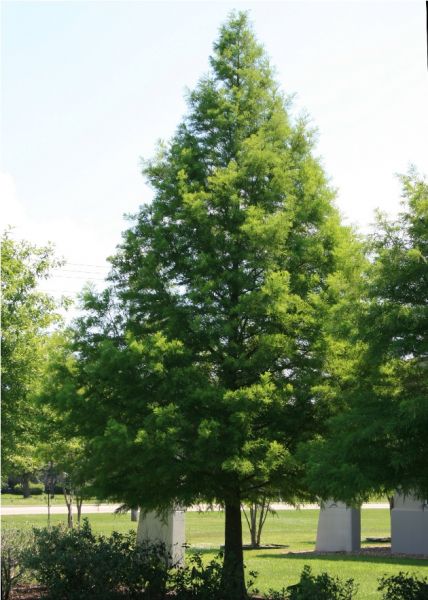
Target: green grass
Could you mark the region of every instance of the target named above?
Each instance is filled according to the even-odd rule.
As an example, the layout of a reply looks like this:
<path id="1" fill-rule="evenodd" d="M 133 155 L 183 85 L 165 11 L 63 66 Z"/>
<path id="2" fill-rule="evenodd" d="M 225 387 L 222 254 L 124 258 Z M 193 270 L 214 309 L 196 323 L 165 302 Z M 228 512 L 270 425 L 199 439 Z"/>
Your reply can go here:
<path id="1" fill-rule="evenodd" d="M 262 544 L 283 544 L 287 545 L 286 551 L 297 551 L 308 550 L 314 550 L 318 517 L 318 510 L 292 510 L 290 511 L 278 511 L 276 515 L 270 515 L 267 519 L 262 538 Z M 200 548 L 219 547 L 223 539 L 223 512 L 208 512 L 206 513 L 186 513 L 186 533 L 188 541 L 191 545 Z M 367 537 L 384 537 L 389 536 L 390 528 L 389 511 L 381 509 L 363 509 L 362 514 L 362 541 Z M 249 543 L 250 539 L 247 527 L 243 518 L 244 543 Z M 370 543 L 362 546 L 370 547 Z"/>
<path id="2" fill-rule="evenodd" d="M 275 516 L 269 516 L 264 531 L 262 543 L 283 544 L 288 547 L 279 549 L 249 550 L 245 552 L 247 571 L 254 570 L 259 574 L 256 584 L 261 591 L 266 591 L 270 588 L 278 590 L 297 581 L 305 564 L 310 565 L 315 574 L 326 571 L 331 575 L 345 579 L 352 578 L 359 584 L 358 600 L 380 600 L 380 593 L 376 591 L 378 578 L 384 575 L 398 574 L 399 570 L 413 572 L 421 576 L 428 576 L 428 560 L 380 557 L 333 555 L 314 556 L 288 553 L 305 551 L 309 553 L 314 549 L 318 514 L 317 510 L 303 510 L 301 511 L 281 511 Z M 189 511 L 186 515 L 186 538 L 192 549 L 201 549 L 207 559 L 212 558 L 218 551 L 223 541 L 224 518 L 221 512 L 194 513 Z M 386 537 L 390 534 L 389 511 L 380 509 L 364 509 L 362 513 L 362 540 L 366 537 Z M 95 532 L 107 534 L 114 530 L 123 532 L 136 528 L 136 523 L 130 522 L 130 515 L 98 514 L 90 514 L 88 518 Z M 29 527 L 46 525 L 46 517 L 42 515 L 21 516 L 3 516 L 3 526 Z M 65 515 L 52 515 L 52 523 L 65 522 Z M 248 543 L 249 538 L 244 521 L 244 542 Z"/>
<path id="3" fill-rule="evenodd" d="M 21 495 L 5 493 L 0 495 L 1 500 L 1 504 L 3 507 L 34 506 L 47 506 L 47 498 L 46 494 L 36 495 L 24 499 Z M 64 498 L 62 494 L 56 494 L 51 500 L 51 505 L 60 506 L 65 506 Z M 85 500 L 85 504 L 95 504 L 99 501 L 95 498 L 91 499 Z"/>
<path id="4" fill-rule="evenodd" d="M 104 513 L 100 514 L 96 513 L 87 515 L 93 530 L 95 533 L 108 535 L 113 531 L 118 531 L 123 533 L 136 528 L 137 523 L 131 522 L 129 514 L 125 514 L 117 515 L 113 513 Z M 47 527 L 47 515 L 19 515 L 17 516 L 2 516 L 2 524 L 3 528 L 13 527 L 20 528 L 43 527 Z M 67 515 L 57 515 L 51 515 L 51 525 L 62 523 L 66 525 L 67 519 Z M 76 521 L 76 516 L 74 513 L 74 518 Z"/>

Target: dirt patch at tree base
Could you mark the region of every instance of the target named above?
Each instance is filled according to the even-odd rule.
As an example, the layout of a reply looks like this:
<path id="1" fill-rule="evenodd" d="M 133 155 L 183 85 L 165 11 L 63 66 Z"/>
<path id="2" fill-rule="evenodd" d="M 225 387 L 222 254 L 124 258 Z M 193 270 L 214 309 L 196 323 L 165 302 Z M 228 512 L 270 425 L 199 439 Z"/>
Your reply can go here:
<path id="1" fill-rule="evenodd" d="M 261 544 L 258 546 L 254 546 L 250 544 L 244 544 L 243 547 L 244 550 L 259 550 L 280 549 L 284 549 L 289 547 L 288 545 L 280 544 Z"/>

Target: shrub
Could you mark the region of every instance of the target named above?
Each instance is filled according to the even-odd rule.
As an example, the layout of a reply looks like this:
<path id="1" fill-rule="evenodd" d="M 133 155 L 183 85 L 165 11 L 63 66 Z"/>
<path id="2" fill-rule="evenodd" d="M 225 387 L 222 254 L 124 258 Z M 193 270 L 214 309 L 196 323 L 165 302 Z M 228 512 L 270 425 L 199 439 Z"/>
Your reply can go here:
<path id="1" fill-rule="evenodd" d="M 343 582 L 338 578 L 329 576 L 326 572 L 316 576 L 313 575 L 309 566 L 305 565 L 301 574 L 299 583 L 293 586 L 287 588 L 288 595 L 284 597 L 287 600 L 322 600 L 351 600 L 355 597 L 358 587 L 351 578 Z"/>
<path id="2" fill-rule="evenodd" d="M 379 580 L 379 584 L 378 591 L 384 591 L 383 600 L 427 600 L 428 596 L 428 579 L 426 578 L 419 579 L 407 573 L 401 572 L 396 575 L 388 577 L 384 577 Z"/>
<path id="3" fill-rule="evenodd" d="M 23 561 L 23 556 L 25 552 L 31 544 L 32 534 L 28 531 L 23 531 L 15 529 L 3 529 L 1 533 L 1 578 L 2 582 L 1 589 L 1 600 L 8 600 L 13 589 L 18 582 L 23 579 L 26 570 Z"/>
<path id="4" fill-rule="evenodd" d="M 219 600 L 225 597 L 229 598 L 231 594 L 228 590 L 227 580 L 224 576 L 222 553 L 218 555 L 212 560 L 205 564 L 200 553 L 195 553 L 188 558 L 185 566 L 171 571 L 168 581 L 168 587 L 174 600 Z M 257 575 L 255 572 L 250 572 L 251 580 L 247 582 L 247 589 L 250 590 L 253 586 L 254 580 Z M 252 591 L 257 592 L 254 588 Z"/>
<path id="5" fill-rule="evenodd" d="M 263 596 L 265 600 L 288 600 L 289 596 L 289 593 L 286 588 L 281 588 L 283 589 L 279 591 L 271 589 L 270 589 L 267 595 Z"/>
<path id="6" fill-rule="evenodd" d="M 35 577 L 46 589 L 45 599 L 54 600 L 60 599 L 65 600 L 114 600 L 121 597 L 126 592 L 127 598 L 140 597 L 143 591 L 146 600 L 156 600 L 164 595 L 168 570 L 164 549 L 160 546 L 141 546 L 136 544 L 135 531 L 128 534 L 113 533 L 110 537 L 96 536 L 92 533 L 88 520 L 84 519 L 82 527 L 77 530 L 68 530 L 61 526 L 54 527 L 50 530 L 46 529 L 34 530 L 35 542 L 33 548 L 26 555 L 26 564 L 34 573 Z"/>
<path id="7" fill-rule="evenodd" d="M 42 485 L 35 485 L 29 487 L 29 492 L 31 496 L 36 496 L 41 495 L 45 492 Z M 9 493 L 22 496 L 24 494 L 24 490 L 22 485 L 16 485 L 7 492 Z"/>
<path id="8" fill-rule="evenodd" d="M 194 554 L 188 560 L 185 566 L 174 570 L 169 579 L 168 586 L 174 593 L 174 600 L 210 600 L 214 598 L 219 598 L 222 587 L 222 580 L 223 566 L 221 560 L 221 554 L 216 557 L 205 565 L 200 554 Z"/>

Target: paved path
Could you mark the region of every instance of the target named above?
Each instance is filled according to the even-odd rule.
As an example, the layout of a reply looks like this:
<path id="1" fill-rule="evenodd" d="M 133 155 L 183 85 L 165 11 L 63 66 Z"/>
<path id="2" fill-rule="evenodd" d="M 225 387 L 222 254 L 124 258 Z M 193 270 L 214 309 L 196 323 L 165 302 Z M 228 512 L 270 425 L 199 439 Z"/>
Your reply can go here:
<path id="1" fill-rule="evenodd" d="M 2 506 L 0 514 L 5 516 L 8 515 L 35 515 L 42 514 L 47 515 L 47 505 L 42 506 Z M 82 509 L 82 514 L 99 513 L 113 513 L 121 504 L 83 504 Z M 51 506 L 51 514 L 67 514 L 67 507 L 65 505 L 55 505 Z M 73 512 L 76 512 L 76 507 L 73 505 Z"/>
<path id="2" fill-rule="evenodd" d="M 39 515 L 37 514 L 47 515 L 47 505 L 42 506 L 2 506 L 0 514 L 5 516 L 18 515 Z M 121 504 L 83 504 L 82 509 L 82 514 L 90 514 L 113 513 Z M 388 503 L 370 503 L 363 504 L 363 508 L 380 509 L 390 508 Z M 51 507 L 51 514 L 67 514 L 67 509 L 65 505 L 55 505 Z M 274 503 L 271 507 L 275 510 L 295 510 L 294 506 L 289 505 L 282 503 Z M 207 509 L 206 505 L 192 506 L 186 510 L 190 511 L 203 511 Z M 308 504 L 300 506 L 300 509 L 319 509 L 319 504 Z M 72 510 L 76 512 L 75 505 Z"/>

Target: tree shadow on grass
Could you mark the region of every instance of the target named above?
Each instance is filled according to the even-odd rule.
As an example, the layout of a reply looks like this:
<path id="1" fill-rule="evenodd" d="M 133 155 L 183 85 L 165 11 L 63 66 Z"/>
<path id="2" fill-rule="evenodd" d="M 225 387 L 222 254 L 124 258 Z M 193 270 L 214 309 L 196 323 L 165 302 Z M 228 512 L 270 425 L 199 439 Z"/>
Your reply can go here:
<path id="1" fill-rule="evenodd" d="M 290 552 L 288 553 L 277 553 L 279 554 L 263 553 L 257 554 L 255 558 L 266 559 L 298 560 L 311 561 L 331 561 L 360 562 L 397 565 L 403 565 L 404 567 L 415 566 L 415 567 L 428 566 L 428 558 L 422 557 L 409 557 L 409 558 L 387 554 L 383 555 L 357 554 L 339 553 L 334 552 L 330 553 L 321 554 L 314 552 L 308 552 L 296 553 Z"/>
<path id="2" fill-rule="evenodd" d="M 314 540 L 310 541 L 303 541 L 299 542 L 299 545 L 304 546 L 312 546 L 310 547 L 315 548 L 316 542 L 317 541 Z"/>
<path id="3" fill-rule="evenodd" d="M 221 553 L 220 547 L 219 546 L 215 547 L 199 547 L 195 545 L 195 546 L 191 545 L 193 546 L 188 546 L 186 549 L 186 553 L 192 554 L 209 555 L 215 554 L 216 555 Z"/>

